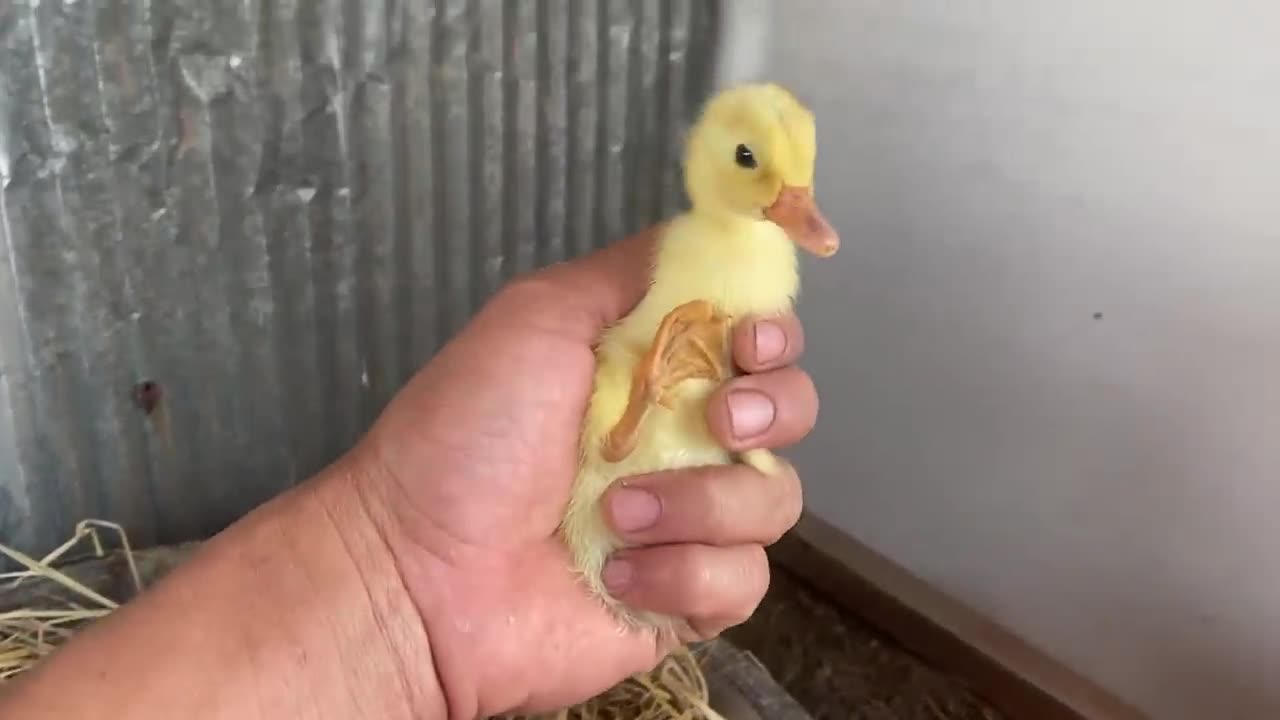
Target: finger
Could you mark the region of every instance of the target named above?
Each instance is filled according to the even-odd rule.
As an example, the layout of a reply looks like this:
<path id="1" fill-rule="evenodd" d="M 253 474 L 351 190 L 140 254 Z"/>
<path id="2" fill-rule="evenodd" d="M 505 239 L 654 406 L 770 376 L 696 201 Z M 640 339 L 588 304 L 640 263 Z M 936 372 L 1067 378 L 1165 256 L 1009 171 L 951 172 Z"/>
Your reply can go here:
<path id="1" fill-rule="evenodd" d="M 627 550 L 618 554 L 606 565 L 604 579 L 610 594 L 630 607 L 687 619 L 692 627 L 705 638 L 748 619 L 764 597 L 769 581 L 769 570 L 766 553 L 760 545 L 721 547 L 692 544 L 682 544 Z"/>
<path id="2" fill-rule="evenodd" d="M 803 354 L 805 341 L 803 328 L 797 316 L 791 312 L 776 317 L 755 318 L 737 325 L 734 329 L 732 340 L 734 362 L 744 371 L 752 373 L 780 368 L 794 363 Z"/>
<path id="3" fill-rule="evenodd" d="M 606 327 L 617 321 L 637 305 L 650 285 L 654 253 L 661 226 L 653 226 L 582 257 L 549 266 L 514 281 L 507 289 L 513 303 L 527 310 L 529 305 L 545 306 L 563 320 L 575 323 L 585 338 L 592 340 Z"/>
<path id="4" fill-rule="evenodd" d="M 718 388 L 709 399 L 707 420 L 714 437 L 731 451 L 757 448 L 774 449 L 789 446 L 804 438 L 813 428 L 816 422 L 819 404 L 816 389 L 809 375 L 795 366 L 758 374 L 737 377 Z"/>
<path id="5" fill-rule="evenodd" d="M 740 464 L 671 471 L 638 476 L 612 488 L 605 497 L 605 515 L 613 530 L 630 545 L 697 543 L 724 547 L 745 544 L 772 545 L 799 520 L 803 504 L 801 483 L 795 469 L 784 462 L 784 469 L 778 476 L 766 476 L 753 468 Z"/>

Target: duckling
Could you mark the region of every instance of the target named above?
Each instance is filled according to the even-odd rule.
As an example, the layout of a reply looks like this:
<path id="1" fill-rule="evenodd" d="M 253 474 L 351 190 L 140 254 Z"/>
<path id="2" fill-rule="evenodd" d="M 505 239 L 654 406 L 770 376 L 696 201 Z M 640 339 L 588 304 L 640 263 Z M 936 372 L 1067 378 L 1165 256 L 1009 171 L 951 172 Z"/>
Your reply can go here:
<path id="1" fill-rule="evenodd" d="M 837 253 L 840 239 L 817 206 L 813 194 L 816 145 L 814 114 L 780 85 L 766 83 L 732 86 L 711 98 L 688 133 L 683 160 L 685 185 L 691 208 L 670 220 L 661 231 L 653 260 L 651 284 L 639 304 L 598 339 L 593 390 L 581 430 L 580 465 L 559 532 L 586 587 L 611 610 L 623 628 L 677 632 L 688 627 L 684 620 L 628 608 L 609 595 L 600 578 L 609 555 L 624 546 L 608 526 L 599 503 L 607 490 L 623 478 L 656 471 L 743 462 L 770 476 L 781 470 L 780 460 L 767 449 L 731 454 L 711 436 L 706 419 L 708 398 L 717 386 L 736 374 L 731 358 L 730 329 L 737 319 L 780 315 L 791 310 L 799 289 L 797 246 L 824 259 Z"/>

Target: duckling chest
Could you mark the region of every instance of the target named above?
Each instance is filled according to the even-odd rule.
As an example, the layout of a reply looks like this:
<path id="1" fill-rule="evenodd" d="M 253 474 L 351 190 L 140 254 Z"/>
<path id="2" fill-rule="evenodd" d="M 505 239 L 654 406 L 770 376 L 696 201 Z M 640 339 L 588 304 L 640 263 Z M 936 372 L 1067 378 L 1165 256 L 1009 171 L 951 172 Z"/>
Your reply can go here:
<path id="1" fill-rule="evenodd" d="M 757 237 L 750 247 L 694 246 L 670 253 L 664 260 L 663 272 L 656 278 L 650 292 L 655 308 L 669 309 L 692 300 L 707 300 L 735 318 L 750 315 L 769 315 L 789 310 L 798 291 L 799 282 L 796 253 L 793 244 L 779 231 L 776 236 Z"/>

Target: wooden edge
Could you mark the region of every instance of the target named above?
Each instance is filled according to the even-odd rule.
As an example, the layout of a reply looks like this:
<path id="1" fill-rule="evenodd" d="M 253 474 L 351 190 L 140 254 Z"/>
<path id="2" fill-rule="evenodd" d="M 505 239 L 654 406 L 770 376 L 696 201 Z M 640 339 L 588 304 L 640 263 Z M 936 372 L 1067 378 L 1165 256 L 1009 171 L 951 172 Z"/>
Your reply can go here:
<path id="1" fill-rule="evenodd" d="M 709 705 L 726 720 L 813 720 L 812 716 L 785 690 L 759 661 L 747 651 L 736 647 L 723 637 L 694 645 L 694 652 L 704 673 L 709 695 Z"/>
<path id="2" fill-rule="evenodd" d="M 941 670 L 954 674 L 989 702 L 1016 720 L 1147 720 L 1147 716 L 1104 689 L 1044 654 L 1006 629 L 932 587 L 867 546 L 807 512 L 793 530 L 770 549 L 770 558 L 827 596 Z"/>

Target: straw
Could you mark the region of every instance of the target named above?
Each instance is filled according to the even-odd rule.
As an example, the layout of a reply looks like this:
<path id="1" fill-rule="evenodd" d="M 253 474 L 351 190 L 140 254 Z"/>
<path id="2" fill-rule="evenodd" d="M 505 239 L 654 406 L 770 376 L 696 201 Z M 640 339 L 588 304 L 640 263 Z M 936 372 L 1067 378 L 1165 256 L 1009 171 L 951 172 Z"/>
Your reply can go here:
<path id="1" fill-rule="evenodd" d="M 118 607 L 117 603 L 54 567 L 54 563 L 88 540 L 95 557 L 105 557 L 106 553 L 99 532 L 107 529 L 118 535 L 136 589 L 141 590 L 142 584 L 125 531 L 118 524 L 88 519 L 78 524 L 74 535 L 65 543 L 42 558 L 36 559 L 13 548 L 0 544 L 0 553 L 21 565 L 25 570 L 0 574 L 0 579 L 9 581 L 0 588 L 0 602 L 6 591 L 13 591 L 26 581 L 42 579 L 66 591 L 66 598 L 47 597 L 47 606 L 24 608 L 0 612 L 0 683 L 27 671 L 70 637 L 82 625 L 107 615 Z"/>
<path id="2" fill-rule="evenodd" d="M 512 720 L 725 720 L 709 703 L 709 691 L 696 651 L 683 646 L 666 657 L 653 671 L 633 676 L 606 692 L 580 705 L 562 711 L 536 716 L 518 716 Z"/>

